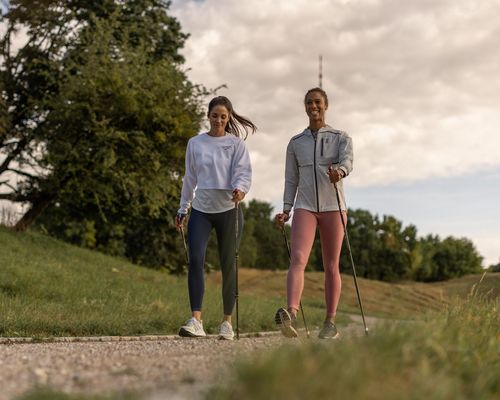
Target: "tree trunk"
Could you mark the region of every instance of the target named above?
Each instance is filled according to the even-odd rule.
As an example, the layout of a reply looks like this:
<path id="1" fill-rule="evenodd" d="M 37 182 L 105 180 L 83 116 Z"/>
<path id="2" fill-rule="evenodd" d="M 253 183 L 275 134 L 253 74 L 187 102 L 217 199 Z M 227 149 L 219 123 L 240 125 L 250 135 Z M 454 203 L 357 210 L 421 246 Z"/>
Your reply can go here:
<path id="1" fill-rule="evenodd" d="M 31 207 L 14 226 L 14 230 L 19 231 L 25 231 L 35 220 L 38 216 L 42 214 L 45 209 L 49 206 L 53 199 L 53 196 L 43 195 L 33 202 Z"/>

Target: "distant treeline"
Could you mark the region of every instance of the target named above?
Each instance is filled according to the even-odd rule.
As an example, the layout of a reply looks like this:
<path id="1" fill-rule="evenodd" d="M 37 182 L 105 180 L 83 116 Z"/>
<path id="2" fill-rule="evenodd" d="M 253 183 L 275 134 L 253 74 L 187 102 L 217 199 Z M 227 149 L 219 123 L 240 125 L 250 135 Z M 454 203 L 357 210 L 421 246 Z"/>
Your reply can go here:
<path id="1" fill-rule="evenodd" d="M 449 237 L 442 239 L 436 235 L 429 235 L 421 238 L 417 238 L 417 228 L 413 225 L 403 226 L 402 222 L 391 216 L 379 217 L 361 209 L 348 211 L 348 232 L 353 256 L 358 276 L 382 281 L 412 280 L 429 282 L 444 280 L 482 271 L 482 259 L 470 239 Z M 131 220 L 129 224 L 105 224 L 90 209 L 77 211 L 74 205 L 67 203 L 52 209 L 39 219 L 37 226 L 51 235 L 72 243 L 114 255 L 125 257 L 136 263 L 155 268 L 166 268 L 174 273 L 183 273 L 186 269 L 185 255 L 181 235 L 175 232 L 172 213 L 160 217 Z M 272 204 L 263 201 L 253 200 L 241 205 L 245 215 L 243 237 L 239 253 L 240 266 L 261 269 L 288 269 L 288 254 L 283 232 L 274 224 Z M 211 233 L 207 250 L 206 265 L 208 270 L 218 269 L 219 265 L 215 232 Z M 319 235 L 317 233 L 307 268 L 318 271 L 323 269 Z M 344 242 L 340 263 L 341 272 L 351 274 L 352 270 L 348 252 Z M 290 242 L 290 223 L 285 226 L 286 236 Z"/>
<path id="2" fill-rule="evenodd" d="M 482 258 L 471 241 L 465 238 L 448 237 L 444 239 L 432 234 L 422 238 L 417 238 L 417 228 L 413 225 L 403 226 L 402 222 L 391 216 L 379 217 L 361 209 L 354 210 L 348 211 L 348 232 L 357 274 L 366 278 L 387 281 L 393 281 L 405 279 L 421 281 L 439 281 L 481 271 Z M 253 200 L 244 206 L 245 216 L 244 236 L 240 251 L 241 266 L 264 269 L 288 269 L 288 255 L 282 232 L 277 228 L 272 220 L 272 206 L 265 202 Z M 317 234 L 307 269 L 312 270 L 323 270 L 319 234 Z M 352 269 L 348 253 L 344 242 L 340 264 L 341 272 L 350 274 Z M 215 241 L 213 236 L 207 256 L 208 265 L 218 265 Z M 287 226 L 286 231 L 289 239 L 291 229 Z"/>

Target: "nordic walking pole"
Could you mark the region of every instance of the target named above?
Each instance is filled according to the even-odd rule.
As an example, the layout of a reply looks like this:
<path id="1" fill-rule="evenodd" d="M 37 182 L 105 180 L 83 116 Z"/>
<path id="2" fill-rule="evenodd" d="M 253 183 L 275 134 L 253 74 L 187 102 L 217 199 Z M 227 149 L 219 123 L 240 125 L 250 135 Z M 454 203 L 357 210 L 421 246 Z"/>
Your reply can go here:
<path id="1" fill-rule="evenodd" d="M 285 230 L 284 226 L 281 226 L 282 232 L 286 246 L 288 254 L 289 260 L 291 263 L 291 253 L 289 244 L 287 236 Z M 310 336 L 310 333 L 306 322 L 304 310 L 302 305 L 301 300 L 299 300 L 299 304 L 304 324 L 306 331 L 307 337 L 309 340 Z"/>
<path id="2" fill-rule="evenodd" d="M 239 214 L 239 203 L 237 200 L 235 203 L 235 292 L 236 314 L 236 337 L 239 341 L 239 300 L 238 279 L 238 263 L 239 255 L 238 236 L 238 232 L 239 228 L 238 224 Z"/>
<path id="3" fill-rule="evenodd" d="M 341 207 L 340 198 L 337 186 L 335 182 L 333 183 L 335 190 L 338 205 L 339 209 L 339 212 L 343 227 L 347 245 L 349 255 L 352 267 L 355 286 L 358 300 L 362 317 L 365 333 L 368 337 L 368 328 L 366 324 L 365 319 L 361 298 L 357 280 L 357 277 L 351 249 L 345 221 L 343 216 Z"/>
<path id="4" fill-rule="evenodd" d="M 180 230 L 181 235 L 182 237 L 185 253 L 186 263 L 186 265 L 189 269 L 189 258 L 188 251 L 186 243 L 185 234 L 183 225 L 181 225 Z"/>

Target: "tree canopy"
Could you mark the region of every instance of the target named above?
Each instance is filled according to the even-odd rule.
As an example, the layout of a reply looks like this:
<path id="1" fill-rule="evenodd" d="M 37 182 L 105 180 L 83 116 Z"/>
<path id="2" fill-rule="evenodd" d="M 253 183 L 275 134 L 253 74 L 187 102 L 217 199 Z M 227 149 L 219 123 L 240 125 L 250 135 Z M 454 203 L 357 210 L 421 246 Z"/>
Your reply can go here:
<path id="1" fill-rule="evenodd" d="M 0 87 L 2 95 L 0 106 L 0 199 L 29 204 L 29 209 L 17 224 L 17 229 L 24 229 L 35 221 L 53 235 L 83 245 L 130 257 L 138 263 L 165 264 L 168 258 L 163 253 L 176 241 L 170 225 L 179 191 L 184 162 L 184 150 L 188 139 L 199 131 L 203 114 L 201 101 L 207 90 L 190 82 L 182 69 L 183 59 L 179 52 L 187 38 L 176 19 L 168 16 L 169 2 L 154 0 L 119 1 L 115 0 L 90 1 L 14 0 L 4 18 L 6 30 L 0 42 Z M 17 50 L 18 32 L 26 35 L 26 41 Z M 156 241 L 158 251 L 149 251 Z"/>

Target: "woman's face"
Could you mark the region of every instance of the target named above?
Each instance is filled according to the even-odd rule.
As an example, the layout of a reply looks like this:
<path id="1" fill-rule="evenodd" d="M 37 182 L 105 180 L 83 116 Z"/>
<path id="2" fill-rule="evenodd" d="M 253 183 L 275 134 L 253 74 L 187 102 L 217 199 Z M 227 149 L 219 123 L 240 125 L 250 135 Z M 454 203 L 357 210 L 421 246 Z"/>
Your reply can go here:
<path id="1" fill-rule="evenodd" d="M 216 105 L 210 110 L 208 116 L 210 124 L 211 130 L 219 131 L 224 132 L 227 124 L 229 120 L 229 111 L 225 106 L 221 105 Z"/>
<path id="2" fill-rule="evenodd" d="M 320 92 L 314 91 L 306 95 L 305 104 L 305 111 L 308 116 L 310 121 L 324 121 L 325 117 L 325 112 L 328 108 L 324 98 Z"/>

